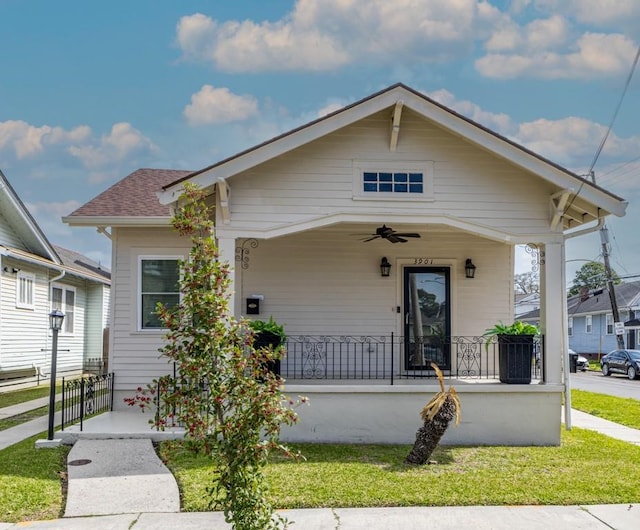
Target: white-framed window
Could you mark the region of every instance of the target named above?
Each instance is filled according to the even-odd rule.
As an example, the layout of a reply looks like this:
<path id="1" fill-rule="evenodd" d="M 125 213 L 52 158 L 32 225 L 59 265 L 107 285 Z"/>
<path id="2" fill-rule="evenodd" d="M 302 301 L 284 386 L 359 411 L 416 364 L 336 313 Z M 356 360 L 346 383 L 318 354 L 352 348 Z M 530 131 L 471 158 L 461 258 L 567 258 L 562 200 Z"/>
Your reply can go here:
<path id="1" fill-rule="evenodd" d="M 34 274 L 19 271 L 17 272 L 16 297 L 16 308 L 35 310 L 35 287 L 36 279 Z"/>
<path id="2" fill-rule="evenodd" d="M 405 201 L 418 200 L 432 200 L 434 195 L 433 172 L 433 162 L 429 161 L 418 162 L 364 161 L 356 161 L 354 165 L 353 182 L 353 198 L 361 200 L 401 200 Z"/>
<path id="3" fill-rule="evenodd" d="M 586 315 L 585 318 L 585 333 L 589 334 L 592 333 L 592 315 Z"/>
<path id="4" fill-rule="evenodd" d="M 572 336 L 573 334 L 573 317 L 568 317 L 568 336 Z"/>
<path id="5" fill-rule="evenodd" d="M 180 272 L 179 261 L 183 258 L 178 256 L 140 256 L 138 270 L 139 275 L 138 288 L 138 330 L 162 330 L 163 326 L 156 312 L 158 302 L 170 308 L 178 304 L 180 300 Z"/>
<path id="6" fill-rule="evenodd" d="M 76 292 L 75 288 L 68 286 L 57 284 L 53 284 L 51 292 L 51 310 L 57 309 L 63 312 L 64 314 L 63 326 L 61 332 L 67 334 L 73 334 L 75 329 L 75 318 Z"/>
<path id="7" fill-rule="evenodd" d="M 606 314 L 606 334 L 611 336 L 614 332 L 614 322 L 613 315 L 611 314 Z"/>

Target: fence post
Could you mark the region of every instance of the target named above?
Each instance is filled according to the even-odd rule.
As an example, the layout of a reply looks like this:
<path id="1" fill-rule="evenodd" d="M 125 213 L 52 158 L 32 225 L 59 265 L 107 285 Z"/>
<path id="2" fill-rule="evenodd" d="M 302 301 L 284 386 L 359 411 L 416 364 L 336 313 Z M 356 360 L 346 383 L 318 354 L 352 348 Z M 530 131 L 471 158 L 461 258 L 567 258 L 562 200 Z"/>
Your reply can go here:
<path id="1" fill-rule="evenodd" d="M 391 386 L 395 385 L 394 384 L 394 365 L 395 349 L 394 347 L 395 343 L 394 336 L 394 332 L 392 332 L 391 335 Z"/>
<path id="2" fill-rule="evenodd" d="M 84 404 L 85 392 L 85 379 L 81 377 L 80 392 L 80 430 L 82 433 L 83 429 L 84 410 L 85 402 Z"/>

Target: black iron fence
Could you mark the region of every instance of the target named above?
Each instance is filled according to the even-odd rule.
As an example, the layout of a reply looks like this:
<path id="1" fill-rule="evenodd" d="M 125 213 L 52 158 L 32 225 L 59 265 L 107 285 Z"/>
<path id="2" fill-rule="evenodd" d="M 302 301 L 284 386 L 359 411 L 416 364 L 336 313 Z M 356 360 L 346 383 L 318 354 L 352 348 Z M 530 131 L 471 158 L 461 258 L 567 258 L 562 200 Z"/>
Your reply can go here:
<path id="1" fill-rule="evenodd" d="M 385 380 L 394 385 L 394 380 L 435 378 L 436 374 L 430 364 L 435 362 L 446 377 L 458 379 L 502 379 L 500 371 L 509 361 L 502 352 L 496 337 L 488 338 L 480 336 L 429 337 L 408 339 L 392 334 L 384 336 L 289 336 L 284 344 L 285 354 L 280 363 L 279 374 L 287 380 Z M 526 342 L 528 348 L 519 361 L 532 380 L 540 379 L 544 360 L 543 341 L 536 337 L 531 344 L 530 338 Z"/>
<path id="2" fill-rule="evenodd" d="M 62 379 L 62 392 L 61 431 L 67 426 L 79 421 L 81 432 L 83 428 L 83 423 L 85 419 L 100 413 L 113 410 L 113 395 L 114 373 L 68 380 Z"/>

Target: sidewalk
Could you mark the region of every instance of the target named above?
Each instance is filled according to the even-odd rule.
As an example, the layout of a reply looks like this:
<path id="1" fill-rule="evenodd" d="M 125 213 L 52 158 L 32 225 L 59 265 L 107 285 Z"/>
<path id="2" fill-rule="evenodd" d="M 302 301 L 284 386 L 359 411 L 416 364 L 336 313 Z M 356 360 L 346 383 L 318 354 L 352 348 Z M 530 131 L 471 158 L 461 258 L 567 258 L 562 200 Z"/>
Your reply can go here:
<path id="1" fill-rule="evenodd" d="M 20 442 L 27 438 L 48 430 L 48 414 L 29 421 L 7 429 L 0 431 L 0 450 Z M 33 400 L 2 408 L 0 408 L 0 419 L 4 419 L 49 405 L 49 397 L 44 397 Z M 54 416 L 54 423 L 59 426 L 61 419 L 61 413 L 57 412 Z M 56 394 L 56 403 L 62 399 L 62 394 Z"/>
<path id="2" fill-rule="evenodd" d="M 640 504 L 629 505 L 496 507 L 492 506 L 458 507 L 370 508 L 285 510 L 277 512 L 293 522 L 291 530 L 422 530 L 426 529 L 455 530 L 637 530 L 640 516 Z M 146 513 L 58 519 L 50 521 L 26 522 L 11 524 L 0 524 L 0 530 L 12 529 L 59 530 L 165 530 L 231 529 L 220 512 L 205 513 Z"/>

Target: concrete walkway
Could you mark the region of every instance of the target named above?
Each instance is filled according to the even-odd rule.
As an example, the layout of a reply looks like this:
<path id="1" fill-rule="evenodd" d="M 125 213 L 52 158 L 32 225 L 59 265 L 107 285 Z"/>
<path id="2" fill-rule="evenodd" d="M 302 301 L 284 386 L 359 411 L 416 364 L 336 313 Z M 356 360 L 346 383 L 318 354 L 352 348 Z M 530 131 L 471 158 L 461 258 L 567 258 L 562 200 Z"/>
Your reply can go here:
<path id="1" fill-rule="evenodd" d="M 48 415 L 45 415 L 4 430 L 0 431 L 0 450 L 20 442 L 30 437 L 48 430 Z M 49 403 L 49 398 L 45 397 L 2 408 L 0 408 L 0 419 L 4 419 L 21 414 L 47 406 Z M 54 416 L 54 425 L 60 425 L 61 417 L 61 413 L 57 412 Z M 56 401 L 60 401 L 63 394 L 56 394 Z"/>

